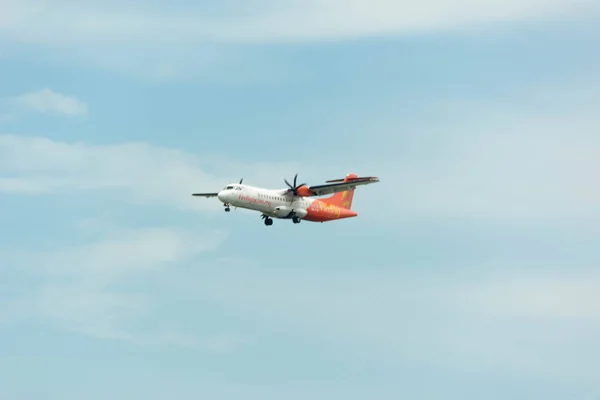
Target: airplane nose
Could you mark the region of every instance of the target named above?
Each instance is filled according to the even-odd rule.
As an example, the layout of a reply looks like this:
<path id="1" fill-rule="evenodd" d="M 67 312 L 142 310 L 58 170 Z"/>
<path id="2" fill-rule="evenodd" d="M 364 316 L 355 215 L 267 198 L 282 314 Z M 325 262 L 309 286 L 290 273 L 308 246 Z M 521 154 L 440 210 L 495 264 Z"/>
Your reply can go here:
<path id="1" fill-rule="evenodd" d="M 221 192 L 218 192 L 217 196 L 220 201 L 225 202 L 225 193 L 222 192 L 224 191 L 219 191 Z"/>

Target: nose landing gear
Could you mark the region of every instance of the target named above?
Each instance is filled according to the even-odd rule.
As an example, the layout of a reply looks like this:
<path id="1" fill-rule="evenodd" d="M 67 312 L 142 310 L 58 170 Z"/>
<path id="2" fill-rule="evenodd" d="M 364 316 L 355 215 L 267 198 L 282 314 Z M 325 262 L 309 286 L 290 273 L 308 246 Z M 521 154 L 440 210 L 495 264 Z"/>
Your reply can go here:
<path id="1" fill-rule="evenodd" d="M 230 212 L 230 205 L 229 203 L 225 203 L 224 205 L 225 209 L 225 212 Z"/>

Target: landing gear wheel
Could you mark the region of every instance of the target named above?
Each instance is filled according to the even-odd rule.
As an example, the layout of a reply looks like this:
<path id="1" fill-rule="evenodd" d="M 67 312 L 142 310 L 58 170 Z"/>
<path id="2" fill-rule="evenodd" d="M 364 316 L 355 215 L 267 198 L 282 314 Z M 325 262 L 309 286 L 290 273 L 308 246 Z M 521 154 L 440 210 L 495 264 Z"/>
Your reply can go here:
<path id="1" fill-rule="evenodd" d="M 225 210 L 225 212 L 230 212 L 230 205 L 228 204 L 224 204 Z"/>
<path id="2" fill-rule="evenodd" d="M 271 226 L 273 224 L 273 220 L 270 218 L 266 218 L 265 217 L 264 222 L 266 226 Z"/>
<path id="3" fill-rule="evenodd" d="M 296 224 L 300 223 L 301 221 L 301 219 L 296 216 L 295 215 L 292 219 L 293 223 Z"/>

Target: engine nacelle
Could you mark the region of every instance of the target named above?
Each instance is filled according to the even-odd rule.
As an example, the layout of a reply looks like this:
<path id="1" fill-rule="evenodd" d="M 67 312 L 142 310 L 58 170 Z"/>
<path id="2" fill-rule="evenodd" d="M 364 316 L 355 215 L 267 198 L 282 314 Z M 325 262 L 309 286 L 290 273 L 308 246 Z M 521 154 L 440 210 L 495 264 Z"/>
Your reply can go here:
<path id="1" fill-rule="evenodd" d="M 293 209 L 292 207 L 286 206 L 279 206 L 274 209 L 274 213 L 276 217 L 283 218 L 291 218 L 295 216 L 302 219 L 303 218 L 307 215 L 307 211 L 303 209 Z"/>
<path id="2" fill-rule="evenodd" d="M 292 208 L 291 207 L 283 206 L 277 206 L 279 207 L 275 207 L 274 212 L 275 216 L 282 218 L 286 218 L 292 212 Z"/>
<path id="3" fill-rule="evenodd" d="M 293 214 L 291 215 L 294 216 L 294 215 L 297 217 L 301 219 L 305 217 L 307 215 L 307 211 L 304 209 L 295 209 Z"/>
<path id="4" fill-rule="evenodd" d="M 313 195 L 313 193 L 309 190 L 307 186 L 302 186 L 297 189 L 297 193 L 299 196 L 308 197 Z"/>

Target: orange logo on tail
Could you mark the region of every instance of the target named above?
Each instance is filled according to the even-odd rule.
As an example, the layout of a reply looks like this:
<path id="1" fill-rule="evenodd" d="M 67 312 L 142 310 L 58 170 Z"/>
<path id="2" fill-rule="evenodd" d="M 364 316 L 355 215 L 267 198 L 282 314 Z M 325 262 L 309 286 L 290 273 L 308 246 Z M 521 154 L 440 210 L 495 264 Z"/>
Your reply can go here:
<path id="1" fill-rule="evenodd" d="M 348 197 L 349 193 L 349 191 L 345 191 L 341 193 L 341 203 L 343 207 L 348 208 L 350 207 L 350 201 L 345 199 Z"/>

